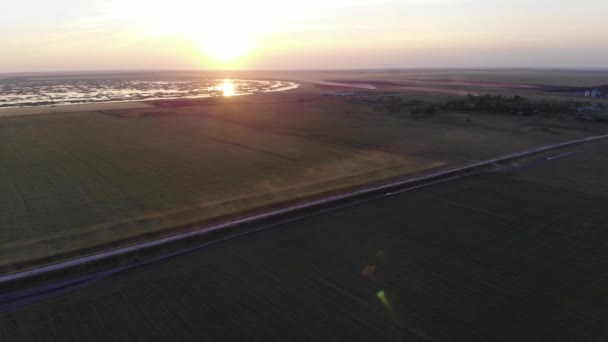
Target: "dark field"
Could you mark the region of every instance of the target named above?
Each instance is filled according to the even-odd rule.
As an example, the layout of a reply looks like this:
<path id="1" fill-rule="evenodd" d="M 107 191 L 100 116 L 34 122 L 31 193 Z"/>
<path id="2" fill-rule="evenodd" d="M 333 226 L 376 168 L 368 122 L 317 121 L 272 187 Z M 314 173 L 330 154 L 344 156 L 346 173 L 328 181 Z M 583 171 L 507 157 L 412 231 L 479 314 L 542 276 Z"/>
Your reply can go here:
<path id="1" fill-rule="evenodd" d="M 0 317 L 0 340 L 11 341 L 205 340 L 314 341 L 601 341 L 608 339 L 608 220 L 608 142 L 588 144 L 541 157 L 502 173 L 484 174 L 382 199 L 231 241 L 127 273 L 112 276 L 68 296 L 56 298 Z"/>
<path id="2" fill-rule="evenodd" d="M 303 85 L 297 92 L 199 101 L 195 106 L 151 107 L 57 114 L 6 117 L 0 119 L 0 227 L 0 270 L 10 272 L 18 262 L 21 268 L 68 257 L 147 239 L 143 234 L 170 234 L 189 225 L 205 225 L 209 221 L 277 205 L 287 200 L 297 201 L 324 193 L 452 165 L 459 165 L 505 153 L 603 133 L 607 126 L 570 121 L 556 123 L 554 118 L 535 117 L 520 119 L 507 115 L 449 112 L 419 120 L 377 111 L 369 103 L 318 94 L 322 90 Z"/>

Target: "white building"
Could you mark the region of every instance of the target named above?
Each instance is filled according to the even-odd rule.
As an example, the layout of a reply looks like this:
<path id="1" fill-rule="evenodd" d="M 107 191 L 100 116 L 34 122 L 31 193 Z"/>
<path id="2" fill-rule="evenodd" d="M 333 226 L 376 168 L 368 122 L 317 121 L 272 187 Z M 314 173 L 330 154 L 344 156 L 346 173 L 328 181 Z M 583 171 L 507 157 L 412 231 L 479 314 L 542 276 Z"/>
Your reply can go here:
<path id="1" fill-rule="evenodd" d="M 585 92 L 585 97 L 598 97 L 602 96 L 602 95 L 601 91 L 597 89 L 592 89 L 594 90 L 589 90 Z"/>

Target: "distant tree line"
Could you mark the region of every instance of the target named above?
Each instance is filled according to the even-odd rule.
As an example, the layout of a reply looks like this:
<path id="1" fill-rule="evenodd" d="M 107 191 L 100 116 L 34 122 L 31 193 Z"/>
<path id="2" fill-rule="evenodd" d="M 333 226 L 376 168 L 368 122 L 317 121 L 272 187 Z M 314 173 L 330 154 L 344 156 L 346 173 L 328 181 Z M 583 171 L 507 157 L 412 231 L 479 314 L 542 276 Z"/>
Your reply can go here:
<path id="1" fill-rule="evenodd" d="M 497 113 L 505 113 L 524 116 L 537 115 L 544 115 L 575 114 L 578 119 L 589 119 L 589 113 L 598 113 L 596 112 L 605 108 L 601 105 L 588 102 L 532 100 L 518 95 L 512 96 L 504 96 L 500 94 L 489 94 L 477 95 L 469 94 L 465 97 L 450 99 L 444 102 L 426 102 L 423 100 L 404 100 L 398 96 L 386 96 L 376 99 L 375 110 L 392 114 L 397 114 L 402 113 L 405 108 L 413 118 L 418 118 L 436 114 L 442 111 L 476 112 Z"/>
<path id="2" fill-rule="evenodd" d="M 441 105 L 441 109 L 447 110 L 466 111 L 472 111 L 495 112 L 508 113 L 522 115 L 551 114 L 557 114 L 570 113 L 576 110 L 579 105 L 574 102 L 561 102 L 545 101 L 539 100 L 535 101 L 516 95 L 512 97 L 508 97 L 501 95 L 486 94 L 477 96 L 469 94 L 466 98 L 450 100 Z"/>

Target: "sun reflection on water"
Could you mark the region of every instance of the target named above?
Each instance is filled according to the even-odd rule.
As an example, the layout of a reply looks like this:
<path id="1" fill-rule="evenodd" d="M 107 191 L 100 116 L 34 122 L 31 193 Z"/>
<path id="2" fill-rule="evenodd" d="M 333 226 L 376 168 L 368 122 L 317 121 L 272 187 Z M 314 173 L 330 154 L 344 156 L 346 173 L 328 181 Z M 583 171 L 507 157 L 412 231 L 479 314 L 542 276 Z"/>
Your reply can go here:
<path id="1" fill-rule="evenodd" d="M 225 79 L 223 83 L 219 86 L 219 88 L 222 92 L 224 94 L 222 95 L 227 97 L 232 96 L 235 94 L 235 87 L 231 80 L 229 79 Z"/>

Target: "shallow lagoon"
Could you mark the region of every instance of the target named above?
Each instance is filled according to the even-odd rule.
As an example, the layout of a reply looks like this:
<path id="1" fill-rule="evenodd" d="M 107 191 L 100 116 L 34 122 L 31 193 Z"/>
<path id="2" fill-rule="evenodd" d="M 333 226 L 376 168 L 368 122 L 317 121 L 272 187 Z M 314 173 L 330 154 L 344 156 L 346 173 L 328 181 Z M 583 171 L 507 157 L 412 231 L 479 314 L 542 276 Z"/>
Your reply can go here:
<path id="1" fill-rule="evenodd" d="M 243 95 L 267 92 L 285 91 L 297 88 L 298 84 L 294 82 L 270 80 L 249 80 L 237 79 L 233 80 L 217 79 L 161 80 L 144 80 L 106 79 L 102 80 L 84 79 L 30 80 L 6 79 L 0 81 L 0 107 L 51 106 L 84 103 L 136 101 L 166 99 L 211 97 L 229 95 Z M 226 92 L 228 83 L 230 91 Z"/>

